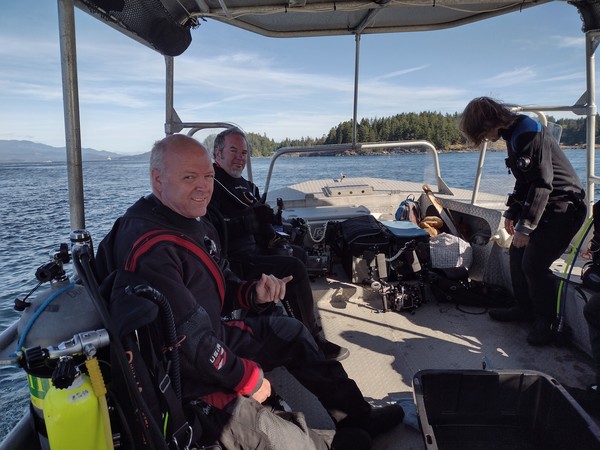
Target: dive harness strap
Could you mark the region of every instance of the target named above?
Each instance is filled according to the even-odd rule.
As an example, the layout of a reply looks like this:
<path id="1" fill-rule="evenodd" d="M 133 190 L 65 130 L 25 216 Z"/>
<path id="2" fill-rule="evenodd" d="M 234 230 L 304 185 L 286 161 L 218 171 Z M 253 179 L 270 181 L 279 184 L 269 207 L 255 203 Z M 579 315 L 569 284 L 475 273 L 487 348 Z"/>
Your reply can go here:
<path id="1" fill-rule="evenodd" d="M 210 255 L 188 236 L 182 233 L 171 230 L 161 229 L 157 229 L 144 234 L 134 243 L 125 263 L 125 270 L 131 272 L 135 272 L 140 258 L 152 248 L 156 245 L 162 244 L 167 242 L 172 245 L 178 246 L 189 251 L 201 261 L 212 276 L 221 301 L 225 298 L 225 282 L 219 268 Z"/>
<path id="2" fill-rule="evenodd" d="M 202 432 L 201 427 L 197 419 L 195 418 L 192 425 L 189 424 L 183 411 L 181 400 L 176 397 L 167 369 L 166 371 L 163 363 L 157 365 L 157 374 L 158 388 L 164 398 L 169 415 L 168 420 L 168 427 L 171 431 L 170 436 L 167 436 L 167 442 L 170 449 L 175 450 L 187 450 L 190 446 L 194 437 L 199 438 Z"/>
<path id="3" fill-rule="evenodd" d="M 171 365 L 167 356 L 163 354 L 163 358 L 159 358 L 154 344 L 148 333 L 138 334 L 138 339 L 142 339 L 138 343 L 141 353 L 151 361 L 145 362 L 151 367 L 151 371 L 154 375 L 154 379 L 155 387 L 162 396 L 164 401 L 164 408 L 166 408 L 166 415 L 163 411 L 163 420 L 166 424 L 163 431 L 166 442 L 170 450 L 189 450 L 194 438 L 199 439 L 202 434 L 202 429 L 198 419 L 194 417 L 193 424 L 189 423 L 185 415 L 183 405 L 181 400 L 176 393 L 169 372 Z M 175 347 L 172 351 L 179 351 Z M 154 329 L 159 328 L 155 326 Z"/>

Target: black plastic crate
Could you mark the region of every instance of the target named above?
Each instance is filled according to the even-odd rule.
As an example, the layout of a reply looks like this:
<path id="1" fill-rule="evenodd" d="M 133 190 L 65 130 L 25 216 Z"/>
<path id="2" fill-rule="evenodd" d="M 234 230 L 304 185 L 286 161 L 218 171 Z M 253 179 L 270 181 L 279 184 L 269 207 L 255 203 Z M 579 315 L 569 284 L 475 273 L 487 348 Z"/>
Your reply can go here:
<path id="1" fill-rule="evenodd" d="M 540 372 L 529 371 L 437 370 L 422 370 L 415 374 L 413 381 L 415 401 L 426 448 L 444 450 L 587 450 L 600 449 L 600 429 L 596 423 L 577 403 L 556 380 Z"/>

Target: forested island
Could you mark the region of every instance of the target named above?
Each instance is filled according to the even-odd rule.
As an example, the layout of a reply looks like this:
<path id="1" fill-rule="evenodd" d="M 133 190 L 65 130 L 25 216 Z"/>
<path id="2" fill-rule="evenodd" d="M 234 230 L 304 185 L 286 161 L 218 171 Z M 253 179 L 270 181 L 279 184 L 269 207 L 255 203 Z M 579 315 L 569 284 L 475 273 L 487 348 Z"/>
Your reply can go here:
<path id="1" fill-rule="evenodd" d="M 357 126 L 357 142 L 362 143 L 420 140 L 430 141 L 439 152 L 478 151 L 478 148 L 469 147 L 457 128 L 459 114 L 445 114 L 430 112 L 405 113 L 386 118 L 362 119 Z M 329 133 L 319 138 L 305 137 L 298 139 L 287 139 L 277 142 L 264 134 L 248 132 L 248 141 L 254 157 L 270 157 L 281 147 L 311 146 L 326 144 L 348 144 L 352 142 L 352 121 L 348 120 L 330 129 Z M 0 163 L 45 162 L 66 161 L 65 147 L 54 147 L 44 144 L 22 140 L 0 140 Z M 556 123 L 562 127 L 561 145 L 565 148 L 581 148 L 585 146 L 586 138 L 586 118 L 555 120 L 549 116 L 548 121 Z M 149 152 L 137 155 L 123 155 L 108 151 L 82 148 L 83 160 L 87 161 L 149 159 Z M 343 155 L 378 154 L 402 152 L 407 153 L 424 152 L 426 148 L 414 146 L 400 149 L 364 150 L 359 149 L 346 152 Z M 501 140 L 487 147 L 489 151 L 505 151 L 505 143 Z M 211 150 L 216 132 L 202 141 Z M 596 120 L 597 143 L 600 138 L 599 126 L 600 120 Z"/>
<path id="2" fill-rule="evenodd" d="M 405 140 L 426 140 L 430 142 L 440 151 L 466 151 L 475 149 L 469 147 L 457 127 L 459 117 L 458 113 L 445 115 L 435 112 L 423 112 L 419 113 L 404 113 L 389 117 L 369 119 L 363 118 L 357 125 L 357 142 L 366 143 Z M 331 129 L 328 134 L 318 138 L 306 137 L 299 139 L 286 139 L 280 142 L 276 142 L 265 135 L 254 133 L 248 133 L 248 140 L 254 156 L 271 156 L 278 148 L 294 146 L 309 146 L 325 144 L 339 144 L 352 142 L 352 120 L 341 123 Z M 570 119 L 555 119 L 549 115 L 548 121 L 556 123 L 562 127 L 561 145 L 568 147 L 584 147 L 586 140 L 586 118 Z M 596 135 L 598 138 L 600 121 L 596 120 Z M 504 145 L 500 144 L 491 149 L 504 150 Z"/>

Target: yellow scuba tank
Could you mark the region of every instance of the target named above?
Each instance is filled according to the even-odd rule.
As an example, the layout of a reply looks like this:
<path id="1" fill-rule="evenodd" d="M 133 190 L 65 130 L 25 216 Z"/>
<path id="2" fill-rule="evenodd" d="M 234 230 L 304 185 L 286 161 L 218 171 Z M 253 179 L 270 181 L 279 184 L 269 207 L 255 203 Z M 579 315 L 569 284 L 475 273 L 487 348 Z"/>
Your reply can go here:
<path id="1" fill-rule="evenodd" d="M 53 363 L 47 363 L 42 351 L 38 349 L 47 347 L 67 340 L 75 334 L 81 331 L 101 328 L 101 321 L 97 315 L 84 287 L 72 283 L 68 280 L 53 281 L 50 289 L 42 293 L 32 300 L 31 306 L 24 311 L 18 326 L 19 335 L 23 338 L 21 344 L 22 348 L 30 348 L 28 359 L 30 366 L 28 373 L 28 380 L 32 410 L 36 417 L 36 427 L 42 449 L 48 450 L 47 435 L 44 429 L 43 414 L 46 393 L 52 385 L 50 379 L 53 368 Z M 41 308 L 46 304 L 49 305 L 41 312 Z M 52 299 L 51 303 L 46 303 L 48 299 Z M 36 315 L 35 320 L 31 319 Z"/>
<path id="2" fill-rule="evenodd" d="M 35 426 L 42 450 L 113 450 L 113 438 L 106 395 L 106 389 L 96 355 L 98 349 L 108 346 L 110 341 L 107 330 L 100 328 L 102 321 L 86 288 L 68 279 L 62 265 L 71 259 L 66 244 L 61 244 L 61 250 L 54 255 L 53 261 L 40 267 L 35 274 L 40 283 L 51 282 L 50 290 L 35 298 L 31 302 L 19 301 L 23 314 L 18 324 L 19 341 L 17 345 L 20 364 L 28 374 Z M 77 230 L 71 233 L 72 247 L 85 245 L 91 249 L 91 238 L 85 230 Z M 85 359 L 86 373 L 80 371 L 79 367 Z"/>
<path id="3" fill-rule="evenodd" d="M 72 384 L 65 389 L 59 389 L 53 386 L 45 393 L 43 412 L 49 442 L 51 450 L 105 450 L 113 447 L 106 442 L 105 425 L 98 398 L 95 394 L 89 376 L 76 369 L 76 374 Z"/>
<path id="4" fill-rule="evenodd" d="M 67 244 L 61 244 L 60 249 L 53 256 L 52 261 L 39 267 L 35 275 L 40 285 L 49 282 L 51 288 L 41 291 L 28 302 L 24 301 L 15 302 L 15 309 L 23 311 L 18 327 L 19 340 L 18 351 L 25 351 L 27 364 L 24 368 L 27 372 L 31 403 L 39 439 L 42 450 L 48 450 L 48 441 L 43 418 L 43 412 L 46 394 L 52 385 L 50 380 L 54 364 L 48 362 L 47 356 L 42 349 L 67 340 L 79 332 L 101 328 L 102 322 L 89 295 L 84 287 L 69 280 L 62 266 L 70 260 Z M 37 286 L 28 296 L 37 289 Z M 84 236 L 89 238 L 89 234 Z"/>

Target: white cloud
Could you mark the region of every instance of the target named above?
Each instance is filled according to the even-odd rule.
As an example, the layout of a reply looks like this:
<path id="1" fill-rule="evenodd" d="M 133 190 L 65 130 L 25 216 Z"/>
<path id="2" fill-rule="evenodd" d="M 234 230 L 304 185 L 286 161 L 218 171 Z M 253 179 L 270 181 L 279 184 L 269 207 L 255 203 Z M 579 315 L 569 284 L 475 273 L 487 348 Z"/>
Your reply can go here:
<path id="1" fill-rule="evenodd" d="M 374 36 L 364 37 L 359 78 L 359 117 L 384 117 L 405 112 L 436 111 L 447 113 L 461 111 L 470 99 L 479 95 L 492 95 L 505 100 L 541 104 L 573 103 L 585 89 L 582 35 L 577 34 L 580 24 L 574 7 L 554 2 L 526 12 L 440 32 Z M 237 123 L 248 131 L 260 133 L 276 140 L 326 134 L 331 127 L 351 118 L 353 113 L 354 57 L 351 38 L 274 40 L 210 22 L 193 32 L 194 41 L 186 53 L 175 59 L 175 108 L 183 121 L 228 121 Z M 131 153 L 146 152 L 154 140 L 164 133 L 164 58 L 157 53 L 100 24 L 85 13 L 76 12 L 77 44 L 83 144 L 88 147 Z M 25 21 L 0 19 L 0 121 L 3 125 L 1 139 L 27 139 L 58 146 L 64 145 L 61 76 L 56 7 L 43 2 L 44 14 Z M 22 17 L 35 1 L 12 2 L 11 16 Z M 458 47 L 470 49 L 471 53 L 454 53 Z M 543 28 L 550 28 L 545 37 L 539 33 Z M 544 19 L 551 16 L 555 20 L 547 25 Z M 567 22 L 568 29 L 555 26 Z M 553 30 L 562 30 L 560 35 L 552 35 Z"/>
<path id="2" fill-rule="evenodd" d="M 374 77 L 373 80 L 382 80 L 386 79 L 399 77 L 403 75 L 420 71 L 426 69 L 431 65 L 428 64 L 419 66 L 396 71 L 378 76 L 379 77 Z"/>
<path id="3" fill-rule="evenodd" d="M 558 48 L 574 48 L 579 49 L 583 52 L 585 48 L 585 38 L 582 34 L 582 36 L 555 36 L 551 37 L 551 43 L 553 41 Z"/>
<path id="4" fill-rule="evenodd" d="M 531 67 L 525 67 L 521 68 L 517 68 L 509 71 L 505 71 L 481 81 L 480 84 L 497 88 L 501 87 L 505 87 L 523 84 L 535 79 L 537 75 L 535 70 Z"/>

